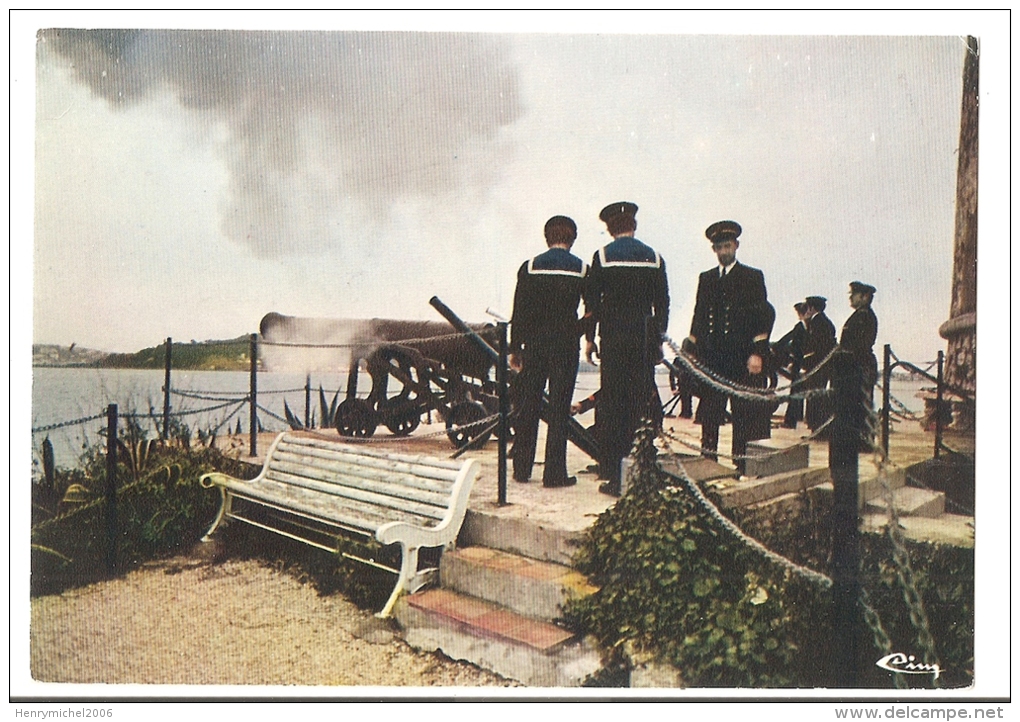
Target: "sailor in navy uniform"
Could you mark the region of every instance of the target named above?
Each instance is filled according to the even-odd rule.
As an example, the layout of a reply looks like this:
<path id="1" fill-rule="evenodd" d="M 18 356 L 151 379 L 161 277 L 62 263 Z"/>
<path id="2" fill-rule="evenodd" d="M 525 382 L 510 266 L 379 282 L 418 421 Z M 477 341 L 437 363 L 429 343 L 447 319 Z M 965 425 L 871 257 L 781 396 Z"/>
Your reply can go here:
<path id="1" fill-rule="evenodd" d="M 720 264 L 700 274 L 693 319 L 687 346 L 706 366 L 722 376 L 742 385 L 763 387 L 767 385 L 766 361 L 770 355 L 769 338 L 775 318 L 775 311 L 767 299 L 767 292 L 762 271 L 736 262 L 741 226 L 733 221 L 721 221 L 708 226 L 706 233 Z M 732 456 L 745 456 L 748 441 L 771 436 L 768 406 L 734 398 L 731 413 L 733 424 Z M 724 417 L 728 396 L 706 383 L 695 421 L 702 425 L 702 445 L 705 456 L 715 460 L 718 443 L 718 430 Z M 737 469 L 743 474 L 745 467 L 744 459 L 733 458 Z"/>
<path id="2" fill-rule="evenodd" d="M 788 369 L 792 383 L 792 388 L 797 388 L 801 369 L 803 364 L 804 346 L 807 334 L 807 318 L 808 308 L 806 302 L 799 302 L 793 305 L 799 320 L 796 325 L 785 335 L 773 345 L 773 352 L 777 367 Z M 803 401 L 799 399 L 792 399 L 788 402 L 783 424 L 784 428 L 796 429 L 798 423 L 803 417 Z"/>
<path id="3" fill-rule="evenodd" d="M 668 324 L 669 296 L 665 262 L 657 251 L 635 238 L 637 205 L 629 202 L 618 202 L 604 207 L 599 216 L 614 239 L 593 256 L 586 294 L 586 305 L 595 322 L 588 330 L 586 357 L 591 363 L 593 353 L 599 352 L 601 385 L 596 413 L 600 454 L 599 464 L 601 476 L 609 480 L 599 488 L 601 492 L 618 497 L 621 491 L 621 461 L 630 451 L 636 431 L 642 417 L 647 416 L 655 423 L 661 423 L 662 411 L 654 378 L 654 367 L 662 358 L 662 339 Z M 597 325 L 601 349 L 596 347 L 593 336 Z"/>
<path id="4" fill-rule="evenodd" d="M 819 296 L 809 296 L 804 300 L 808 307 L 806 326 L 808 331 L 804 344 L 803 368 L 806 376 L 824 361 L 836 345 L 836 335 L 835 326 L 825 313 L 827 299 Z M 812 432 L 816 431 L 830 419 L 832 412 L 831 400 L 825 396 L 815 396 L 808 399 L 806 403 L 805 421 Z M 800 391 L 825 388 L 828 384 L 829 372 L 824 368 L 814 373 L 798 387 Z M 820 440 L 827 438 L 827 430 L 816 436 Z"/>
<path id="5" fill-rule="evenodd" d="M 850 304 L 855 310 L 844 324 L 840 336 L 840 348 L 850 353 L 856 363 L 860 367 L 869 411 L 873 407 L 874 388 L 878 378 L 878 364 L 872 349 L 877 337 L 878 320 L 871 306 L 876 289 L 872 286 L 855 280 L 850 285 Z M 870 451 L 869 440 L 862 440 L 862 450 Z"/>
<path id="6" fill-rule="evenodd" d="M 569 252 L 577 234 L 575 221 L 565 216 L 555 216 L 547 221 L 544 231 L 549 250 L 522 264 L 518 272 L 511 325 L 510 366 L 520 372 L 514 381 L 514 404 L 517 416 L 512 454 L 514 480 L 529 482 L 534 462 L 542 393 L 548 380 L 549 400 L 543 481 L 545 487 L 562 487 L 576 484 L 576 477 L 568 476 L 566 466 L 567 426 L 579 362 L 579 341 L 582 331 L 577 313 L 587 272 L 587 264 Z"/>

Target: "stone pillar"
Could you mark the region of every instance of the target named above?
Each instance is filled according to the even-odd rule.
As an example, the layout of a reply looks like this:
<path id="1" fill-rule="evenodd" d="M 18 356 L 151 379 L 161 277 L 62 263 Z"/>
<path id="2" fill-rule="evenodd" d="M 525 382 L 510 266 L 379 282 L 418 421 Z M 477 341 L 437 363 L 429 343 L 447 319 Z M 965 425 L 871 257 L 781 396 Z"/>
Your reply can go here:
<path id="1" fill-rule="evenodd" d="M 948 385 L 962 390 L 973 396 L 976 392 L 976 323 L 977 301 L 977 232 L 979 53 L 977 38 L 968 37 L 964 68 L 959 147 L 954 249 L 954 262 L 950 319 L 941 325 L 938 333 L 949 342 L 946 357 L 945 379 Z M 961 400 L 953 394 L 953 428 L 962 431 L 974 431 L 974 400 Z"/>

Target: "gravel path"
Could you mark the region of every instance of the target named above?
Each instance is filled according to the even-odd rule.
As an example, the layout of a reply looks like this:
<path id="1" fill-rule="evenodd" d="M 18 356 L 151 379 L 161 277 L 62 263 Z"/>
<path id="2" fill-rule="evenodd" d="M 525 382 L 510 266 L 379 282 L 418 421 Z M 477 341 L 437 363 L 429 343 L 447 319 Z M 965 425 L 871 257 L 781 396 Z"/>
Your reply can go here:
<path id="1" fill-rule="evenodd" d="M 356 607 L 341 595 L 319 596 L 311 586 L 253 560 L 231 560 L 218 564 L 184 557 L 151 563 L 118 579 L 31 600 L 31 674 L 37 681 L 91 683 L 309 685 L 344 686 L 509 686 L 513 683 L 471 665 L 412 650 L 397 636 L 395 624 Z"/>

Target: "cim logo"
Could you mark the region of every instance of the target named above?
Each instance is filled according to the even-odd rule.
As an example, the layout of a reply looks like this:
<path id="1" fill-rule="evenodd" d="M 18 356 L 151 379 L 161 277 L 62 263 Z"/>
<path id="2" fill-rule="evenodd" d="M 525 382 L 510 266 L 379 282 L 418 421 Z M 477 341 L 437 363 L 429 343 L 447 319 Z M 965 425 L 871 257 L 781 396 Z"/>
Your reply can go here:
<path id="1" fill-rule="evenodd" d="M 942 671 L 938 664 L 928 664 L 916 661 L 915 655 L 907 655 L 897 652 L 887 655 L 876 662 L 876 666 L 895 673 L 908 674 L 933 674 L 933 680 L 937 680 Z"/>

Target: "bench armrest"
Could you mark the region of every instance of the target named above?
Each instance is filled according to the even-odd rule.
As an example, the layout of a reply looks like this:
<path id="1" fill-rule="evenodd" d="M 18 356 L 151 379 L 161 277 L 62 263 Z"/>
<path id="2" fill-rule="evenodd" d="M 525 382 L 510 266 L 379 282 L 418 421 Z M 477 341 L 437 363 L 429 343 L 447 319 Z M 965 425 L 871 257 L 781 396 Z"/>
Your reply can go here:
<path id="1" fill-rule="evenodd" d="M 230 481 L 241 481 L 221 472 L 211 472 L 201 476 L 198 483 L 204 488 L 211 488 L 214 486 L 225 486 Z"/>

